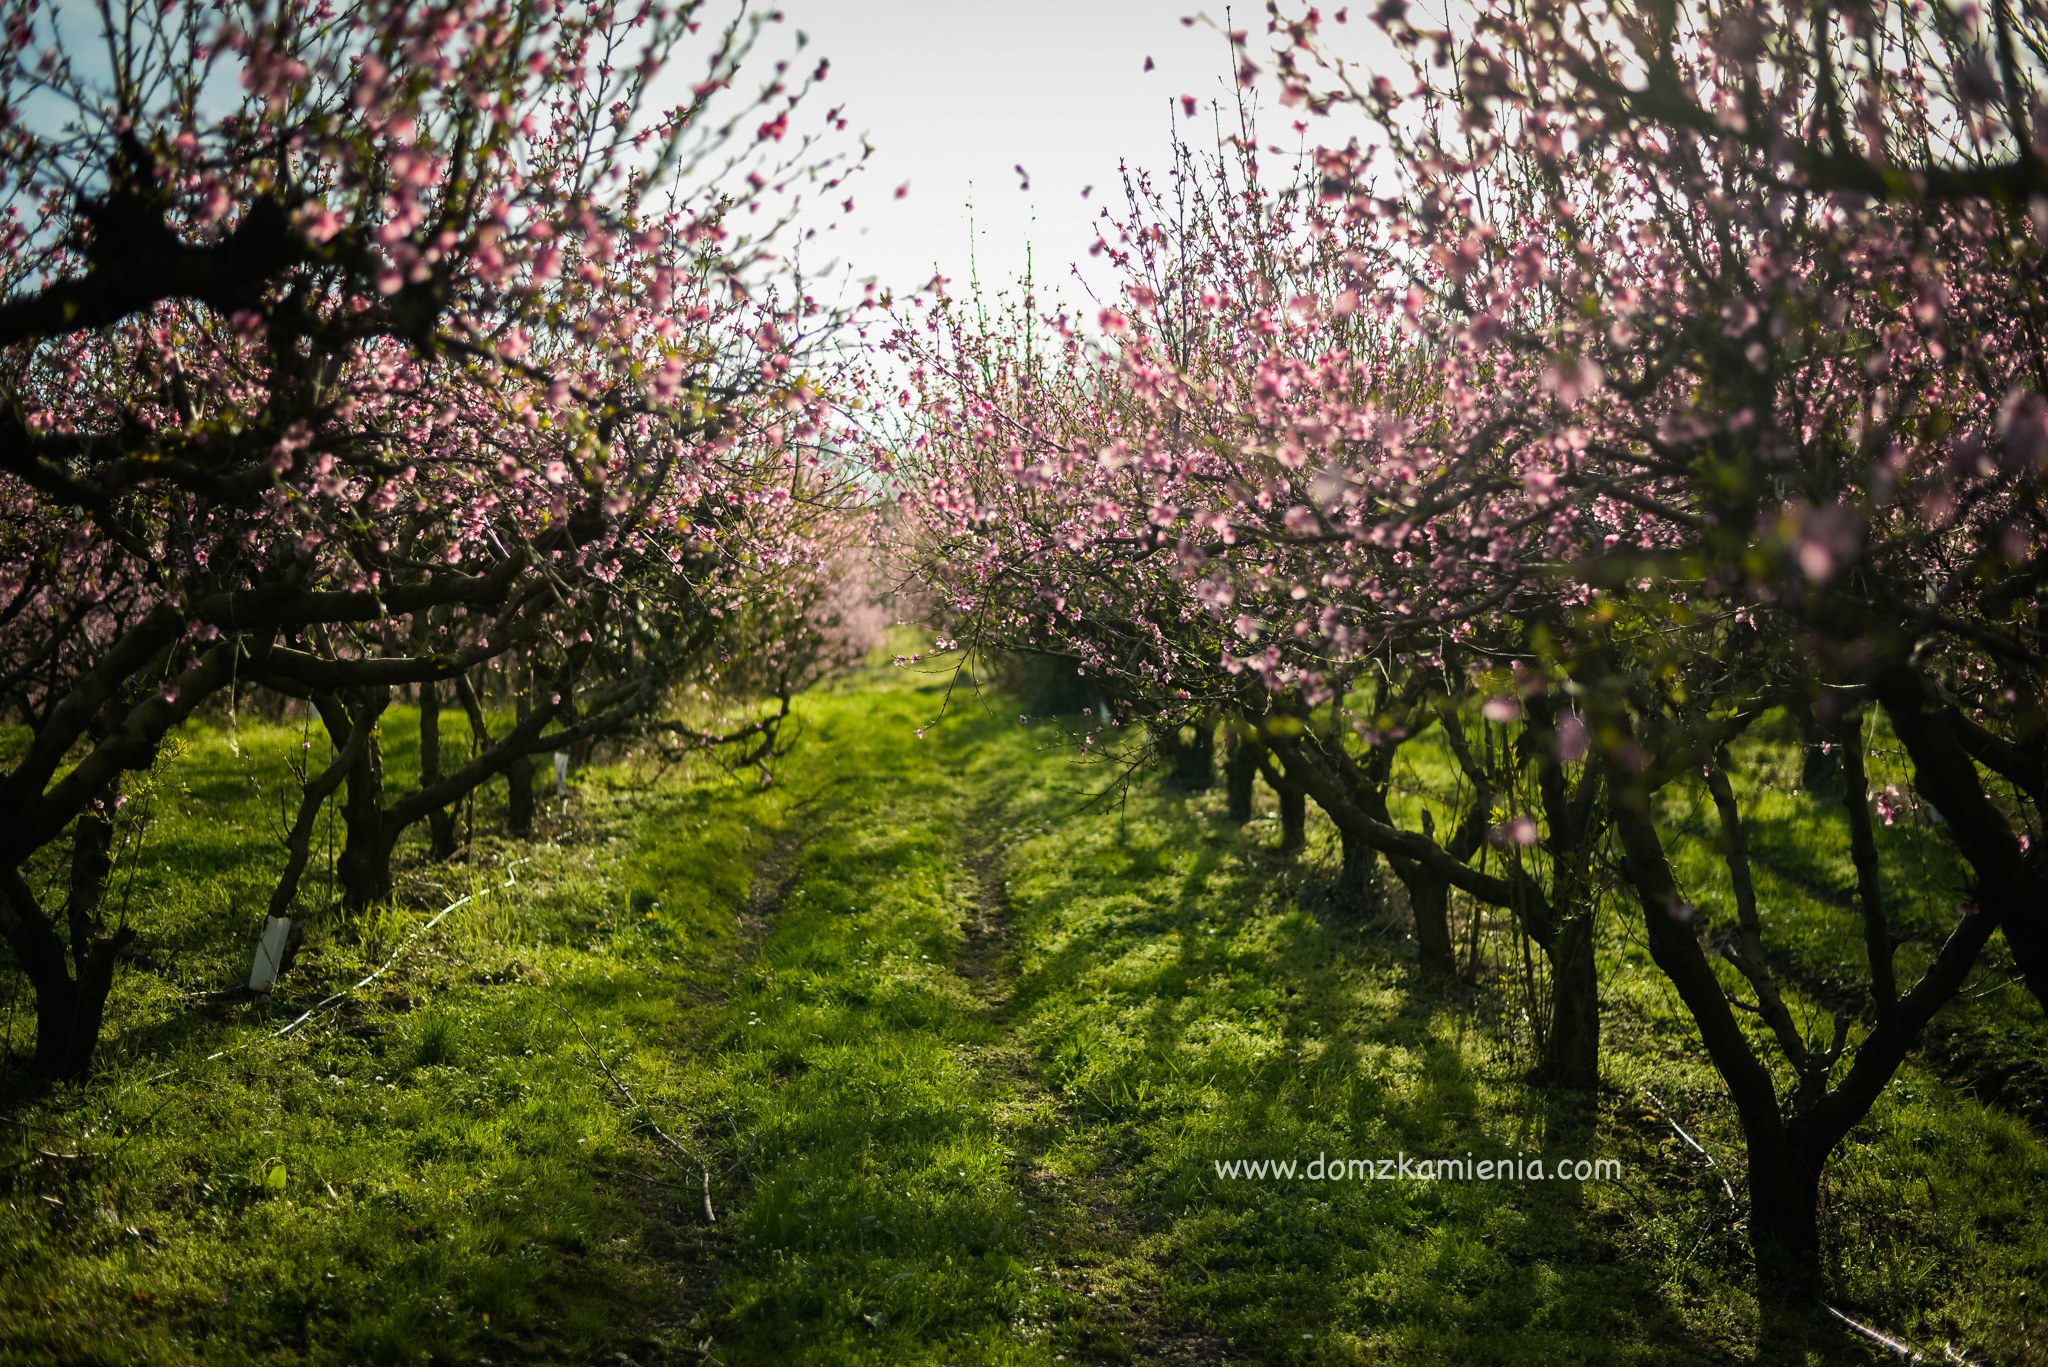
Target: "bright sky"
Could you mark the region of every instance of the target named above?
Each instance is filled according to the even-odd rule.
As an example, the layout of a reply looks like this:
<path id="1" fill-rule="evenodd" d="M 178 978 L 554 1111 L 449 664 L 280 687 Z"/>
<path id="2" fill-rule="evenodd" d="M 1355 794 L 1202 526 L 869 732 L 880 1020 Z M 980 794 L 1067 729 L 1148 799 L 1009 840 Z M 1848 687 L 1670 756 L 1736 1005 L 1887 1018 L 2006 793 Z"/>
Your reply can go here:
<path id="1" fill-rule="evenodd" d="M 823 242 L 846 267 L 902 292 L 917 288 L 938 270 L 966 290 L 972 244 L 984 286 L 1000 286 L 1024 272 L 1026 242 L 1033 245 L 1038 281 L 1071 300 L 1068 265 L 1086 258 L 1099 208 L 1119 204 L 1118 159 L 1157 169 L 1168 165 L 1177 99 L 1187 93 L 1203 101 L 1199 127 L 1207 137 L 1210 102 L 1228 97 L 1231 66 L 1226 38 L 1213 25 L 1182 26 L 1181 17 L 1202 11 L 1205 0 L 778 0 L 790 26 L 810 34 L 813 53 L 831 58 L 831 75 L 815 94 L 826 104 L 845 103 L 851 134 L 866 131 L 876 152 L 852 190 L 856 207 Z M 1234 22 L 1263 27 L 1263 5 L 1239 0 Z M 907 181 L 910 194 L 898 201 L 892 192 Z M 1288 126 L 1272 108 L 1272 131 Z M 968 202 L 972 198 L 975 233 L 970 240 Z M 1219 0 L 1206 11 L 1223 21 Z"/>

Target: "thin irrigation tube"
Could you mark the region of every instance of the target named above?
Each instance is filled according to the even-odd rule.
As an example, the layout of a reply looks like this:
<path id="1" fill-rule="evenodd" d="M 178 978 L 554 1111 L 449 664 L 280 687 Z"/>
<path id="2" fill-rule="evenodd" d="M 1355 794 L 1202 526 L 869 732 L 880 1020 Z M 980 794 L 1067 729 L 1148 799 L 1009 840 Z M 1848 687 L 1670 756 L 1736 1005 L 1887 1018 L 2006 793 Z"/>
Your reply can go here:
<path id="1" fill-rule="evenodd" d="M 383 977 L 420 937 L 432 931 L 448 916 L 465 905 L 516 885 L 518 881 L 512 870 L 532 860 L 530 855 L 504 866 L 508 876 L 503 883 L 466 894 L 447 905 L 425 922 L 408 933 L 382 964 L 354 983 L 323 998 L 284 1026 L 257 1037 L 207 1055 L 201 1062 L 210 1063 L 268 1042 L 287 1037 L 310 1020 Z M 146 1079 L 144 1085 L 153 1085 L 176 1075 L 185 1069 L 174 1068 Z"/>
<path id="2" fill-rule="evenodd" d="M 1719 1180 L 1724 1191 L 1731 1203 L 1739 1203 L 1733 1187 L 1712 1156 L 1699 1141 L 1678 1124 L 1654 1093 L 1645 1091 L 1641 1094 L 1652 1104 L 1679 1138 L 1701 1157 Z"/>

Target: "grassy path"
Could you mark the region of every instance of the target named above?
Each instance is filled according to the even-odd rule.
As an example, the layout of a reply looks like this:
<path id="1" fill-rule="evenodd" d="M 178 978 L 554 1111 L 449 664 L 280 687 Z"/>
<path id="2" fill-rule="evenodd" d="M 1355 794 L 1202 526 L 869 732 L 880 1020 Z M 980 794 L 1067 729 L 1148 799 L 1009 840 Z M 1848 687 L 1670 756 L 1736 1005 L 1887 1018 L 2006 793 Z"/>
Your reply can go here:
<path id="1" fill-rule="evenodd" d="M 726 1233 L 733 1243 L 707 1345 L 720 1361 L 1032 1361 L 1129 1355 L 1115 1308 L 1062 1274 L 1082 1211 L 1070 1183 L 1043 1165 L 1041 1149 L 1063 1130 L 1057 1106 L 1009 1029 L 1015 974 L 1013 939 L 991 840 L 1001 832 L 993 810 L 957 761 L 983 736 L 953 726 L 924 746 L 904 742 L 936 709 L 930 692 L 894 690 L 823 702 L 812 739 L 830 766 L 799 799 L 809 816 L 757 950 L 707 1028 L 693 1104 L 717 1110 L 738 1191 Z"/>
<path id="2" fill-rule="evenodd" d="M 1419 992 L 1396 936 L 1318 913 L 1316 862 L 1279 862 L 1199 800 L 1138 786 L 1125 805 L 1083 810 L 1082 792 L 1105 781 L 1009 722 L 966 715 L 910 740 L 938 711 L 937 692 L 901 680 L 815 703 L 824 794 L 772 929 L 722 1017 L 705 1066 L 703 1099 L 720 1094 L 737 1184 L 734 1243 L 704 1345 L 725 1362 L 1684 1362 L 1750 1358 L 1760 1339 L 1738 1220 L 1715 1175 L 1680 1145 L 1654 1095 L 1731 1165 L 1740 1151 L 1682 1021 L 1622 940 L 1613 953 L 1612 1093 L 1584 1117 L 1521 1083 L 1527 1043 L 1495 1013 L 1500 996 Z M 2026 1126 L 1913 1078 L 1839 1164 L 1837 1284 L 1860 1294 L 1850 1308 L 1924 1341 L 2016 1344 L 2041 1331 L 2021 1291 L 2041 1274 L 2048 1213 L 2030 1210 L 2000 1167 L 2048 1185 L 2048 1156 Z M 1396 1156 L 1620 1158 L 1622 1178 L 1598 1183 L 1256 1182 L 1218 1177 L 1217 1159 Z M 1767 1360 L 1854 1360 L 1832 1341 L 1803 1350 L 1765 1344 Z M 1936 1259 L 1909 1267 L 1898 1224 Z M 1934 1212 L 1964 1202 L 1982 1221 L 1941 1220 Z"/>
<path id="3" fill-rule="evenodd" d="M 1448 993 L 1419 988 L 1399 932 L 1333 916 L 1319 894 L 1331 858 L 1319 823 L 1302 861 L 1267 855 L 1275 823 L 1229 826 L 1215 794 L 1186 798 L 1141 779 L 1121 802 L 1086 804 L 1109 777 L 1034 728 L 960 706 L 939 726 L 940 685 L 892 671 L 805 698 L 800 743 L 768 790 L 623 766 L 588 773 L 546 842 L 480 849 L 475 871 L 413 865 L 412 904 L 431 909 L 515 857 L 520 884 L 457 915 L 376 985 L 283 1042 L 267 1033 L 389 953 L 425 913 L 315 921 L 299 966 L 271 1001 L 198 991 L 247 970 L 246 924 L 222 909 L 259 903 L 266 867 L 250 846 L 293 734 L 244 727 L 238 752 L 201 733 L 175 781 L 255 793 L 233 822 L 166 820 L 139 903 L 157 967 L 125 978 L 100 1077 L 81 1087 L 0 1096 L 0 1364 L 105 1363 L 1446 1363 L 1856 1361 L 1840 1340 L 1789 1353 L 1761 1343 L 1740 1223 L 1720 1176 L 1741 1177 L 1732 1117 L 1665 985 L 1620 926 L 1605 940 L 1606 1090 L 1588 1115 L 1525 1085 L 1529 1046 L 1507 977 Z M 1842 1152 L 1829 1185 L 1830 1279 L 1844 1308 L 1924 1346 L 1955 1342 L 1989 1361 L 2038 1359 L 2048 1341 L 2048 1226 L 2048 1150 L 2035 1130 L 1912 1067 Z M 1259 1181 L 1218 1175 L 1219 1160 L 1393 1157 L 1618 1158 L 1620 1178 L 1600 1182 Z M 1673 1133 L 1675 1119 L 1717 1156 L 1711 1171 Z M 1839 933 L 1813 905 L 1814 943 Z"/>
<path id="4" fill-rule="evenodd" d="M 1372 1153 L 1550 1152 L 1591 1138 L 1546 1132 L 1545 1114 L 1502 1077 L 1500 1046 L 1458 1006 L 1410 999 L 1397 956 L 1298 908 L 1300 872 L 1262 857 L 1237 833 L 1144 791 L 1127 808 L 1076 814 L 1081 789 L 1105 776 L 1043 756 L 1019 728 L 967 717 L 905 743 L 938 706 L 932 692 L 903 688 L 820 702 L 816 738 L 831 767 L 805 801 L 815 816 L 765 937 L 707 1038 L 694 1106 L 718 1108 L 739 1189 L 727 1234 L 734 1242 L 704 1346 L 724 1362 L 1554 1360 L 1561 1352 L 1620 1360 L 1686 1356 L 1684 1335 L 1653 1309 L 1657 1295 L 1589 1223 L 1578 1186 L 1510 1195 L 1486 1188 L 1219 1182 L 1213 1159 Z"/>

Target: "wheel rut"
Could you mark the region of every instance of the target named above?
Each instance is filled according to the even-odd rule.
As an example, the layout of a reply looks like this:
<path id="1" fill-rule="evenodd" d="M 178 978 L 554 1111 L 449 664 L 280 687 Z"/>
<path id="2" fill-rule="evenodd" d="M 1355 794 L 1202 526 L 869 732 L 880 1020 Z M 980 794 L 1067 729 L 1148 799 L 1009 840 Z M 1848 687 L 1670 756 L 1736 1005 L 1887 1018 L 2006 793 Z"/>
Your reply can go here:
<path id="1" fill-rule="evenodd" d="M 1228 1346 L 1200 1329 L 1157 1318 L 1158 1287 L 1139 1246 L 1146 1232 L 1117 1192 L 1125 1147 L 1111 1128 L 1068 1099 L 1043 1077 L 1023 1032 L 1028 1001 L 1020 997 L 1023 969 L 1015 912 L 1008 893 L 1003 832 L 1009 823 L 1003 807 L 989 802 L 973 809 L 963 829 L 973 842 L 964 859 L 964 941 L 952 967 L 997 1035 L 994 1042 L 973 1048 L 973 1063 L 997 1094 L 996 1115 L 1010 1135 L 1014 1177 L 1031 1206 L 1031 1240 L 1043 1250 L 1044 1266 L 1070 1294 L 1092 1307 L 1083 1346 L 1104 1356 L 1171 1367 L 1233 1362 Z M 1058 1153 L 1078 1140 L 1106 1158 L 1082 1178 L 1061 1170 Z"/>

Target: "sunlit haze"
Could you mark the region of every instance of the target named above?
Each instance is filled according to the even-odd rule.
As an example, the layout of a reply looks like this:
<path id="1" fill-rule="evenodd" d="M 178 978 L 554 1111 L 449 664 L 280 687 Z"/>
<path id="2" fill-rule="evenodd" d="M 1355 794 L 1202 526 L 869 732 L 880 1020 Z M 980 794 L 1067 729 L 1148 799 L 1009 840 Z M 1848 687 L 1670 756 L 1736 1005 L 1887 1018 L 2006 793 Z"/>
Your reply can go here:
<path id="1" fill-rule="evenodd" d="M 1029 6 L 990 0 L 789 0 L 783 13 L 832 64 L 820 98 L 845 107 L 850 135 L 864 132 L 875 146 L 869 166 L 850 187 L 855 209 L 823 216 L 833 226 L 813 243 L 854 273 L 900 291 L 922 285 L 936 272 L 964 285 L 974 265 L 988 285 L 1020 276 L 1031 244 L 1038 280 L 1064 293 L 1070 263 L 1086 256 L 1097 212 L 1114 198 L 1120 160 L 1152 168 L 1167 164 L 1180 96 L 1198 97 L 1197 124 L 1207 134 L 1212 103 L 1228 94 L 1230 64 L 1221 5 L 1207 10 L 1216 21 L 1184 25 L 1181 18 L 1204 12 L 1194 0 L 1050 0 Z"/>

